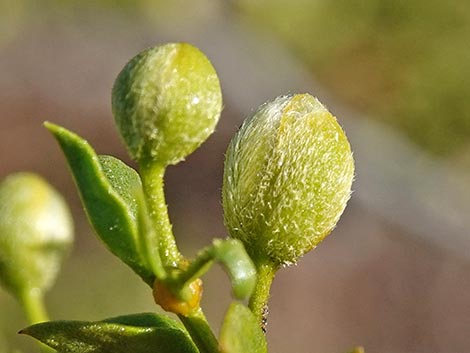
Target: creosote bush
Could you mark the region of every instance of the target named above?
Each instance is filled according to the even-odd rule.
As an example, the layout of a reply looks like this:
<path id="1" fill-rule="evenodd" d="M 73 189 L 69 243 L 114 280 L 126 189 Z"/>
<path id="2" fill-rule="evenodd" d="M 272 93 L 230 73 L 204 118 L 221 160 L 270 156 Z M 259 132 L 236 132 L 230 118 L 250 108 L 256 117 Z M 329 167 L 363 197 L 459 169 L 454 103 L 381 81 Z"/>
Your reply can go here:
<path id="1" fill-rule="evenodd" d="M 167 166 L 178 163 L 200 146 L 214 130 L 222 109 L 220 85 L 214 67 L 201 51 L 187 43 L 174 43 L 147 49 L 132 58 L 117 77 L 112 94 L 112 108 L 118 129 L 131 157 L 137 162 L 138 170 L 133 169 L 115 157 L 97 154 L 90 144 L 73 132 L 52 123 L 45 124 L 59 144 L 69 164 L 90 222 L 98 236 L 111 252 L 126 264 L 150 287 L 156 304 L 178 316 L 179 321 L 162 314 L 148 313 L 120 316 L 96 322 L 82 321 L 55 321 L 36 323 L 21 331 L 59 352 L 210 353 L 267 353 L 265 334 L 267 306 L 271 283 L 277 270 L 296 261 L 313 248 L 333 230 L 349 199 L 354 170 L 354 164 L 348 140 L 336 120 L 318 100 L 309 94 L 283 95 L 261 106 L 242 126 L 230 143 L 226 156 L 222 194 L 225 222 L 230 237 L 214 240 L 193 259 L 188 259 L 179 251 L 168 216 L 164 193 L 164 177 Z M 0 236 L 11 240 L 0 242 L 0 270 L 8 288 L 12 286 L 7 278 L 19 279 L 13 287 L 21 287 L 31 279 L 21 277 L 19 267 L 13 263 L 22 257 L 8 247 L 11 242 L 19 254 L 27 254 L 28 246 L 22 237 L 33 239 L 38 227 L 16 213 L 9 217 L 0 216 Z M 234 300 L 227 310 L 218 339 L 214 334 L 199 303 L 204 289 L 201 277 L 216 262 L 223 266 L 230 278 Z M 0 197 L 2 210 L 13 210 L 22 191 L 14 185 L 4 192 L 2 183 Z M 37 205 L 33 212 L 48 214 L 54 212 L 47 203 Z M 40 267 L 37 277 L 46 276 L 56 268 Z M 14 218 L 20 232 L 7 225 Z M 61 225 L 57 219 L 51 227 L 59 232 Z M 63 235 L 61 239 L 66 246 L 69 238 Z M 26 196 L 26 200 L 33 200 L 34 195 Z M 41 256 L 33 252 L 29 257 Z"/>

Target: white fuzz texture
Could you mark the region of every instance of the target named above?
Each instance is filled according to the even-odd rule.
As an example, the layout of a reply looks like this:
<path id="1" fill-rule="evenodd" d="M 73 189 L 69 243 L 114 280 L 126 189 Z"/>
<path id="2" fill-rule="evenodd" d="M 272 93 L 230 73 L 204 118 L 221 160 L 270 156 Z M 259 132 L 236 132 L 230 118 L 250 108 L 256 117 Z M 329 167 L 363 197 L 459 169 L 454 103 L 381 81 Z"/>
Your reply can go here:
<path id="1" fill-rule="evenodd" d="M 218 77 L 211 63 L 200 50 L 186 43 L 172 43 L 145 50 L 133 58 L 123 69 L 117 78 L 113 88 L 112 99 L 113 113 L 119 130 L 132 158 L 137 161 L 155 161 L 164 165 L 175 164 L 182 160 L 202 144 L 214 130 L 222 109 L 222 97 Z"/>
<path id="2" fill-rule="evenodd" d="M 223 191 L 223 200 L 225 223 L 232 237 L 240 239 L 254 258 L 267 258 L 277 265 L 286 265 L 294 263 L 303 255 L 313 248 L 333 230 L 349 199 L 354 173 L 354 163 L 349 143 L 343 131 L 336 120 L 318 100 L 309 94 L 299 94 L 280 97 L 260 107 L 251 118 L 247 119 L 230 143 L 226 155 Z"/>

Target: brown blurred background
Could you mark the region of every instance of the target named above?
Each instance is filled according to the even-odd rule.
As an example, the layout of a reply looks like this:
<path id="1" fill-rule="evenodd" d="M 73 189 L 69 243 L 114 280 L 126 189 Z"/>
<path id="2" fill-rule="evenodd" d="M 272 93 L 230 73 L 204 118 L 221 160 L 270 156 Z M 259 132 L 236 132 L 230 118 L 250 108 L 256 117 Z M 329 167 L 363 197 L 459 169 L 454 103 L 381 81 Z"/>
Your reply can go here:
<path id="1" fill-rule="evenodd" d="M 175 234 L 184 253 L 190 256 L 216 236 L 225 237 L 220 196 L 224 151 L 237 127 L 258 105 L 283 93 L 307 91 L 317 96 L 337 116 L 350 138 L 357 165 L 357 175 L 352 199 L 335 232 L 296 266 L 282 270 L 275 280 L 270 311 L 268 337 L 271 353 L 343 352 L 357 344 L 365 345 L 367 352 L 470 352 L 470 45 L 470 2 L 463 0 L 356 1 L 288 0 L 192 0 L 161 1 L 149 0 L 41 0 L 0 0 L 0 178 L 18 170 L 38 171 L 67 197 L 76 220 L 76 244 L 47 299 L 52 319 L 96 320 L 125 313 L 156 310 L 148 288 L 125 266 L 103 248 L 88 226 L 69 172 L 58 146 L 40 124 L 47 119 L 73 130 L 90 141 L 99 153 L 116 155 L 132 165 L 114 127 L 110 109 L 110 93 L 114 78 L 127 60 L 145 47 L 170 41 L 188 41 L 205 51 L 220 74 L 225 106 L 216 134 L 185 162 L 168 170 L 166 190 Z M 0 290 L 0 352 L 35 351 L 30 339 L 15 334 L 25 323 L 17 303 L 6 293 Z M 230 299 L 228 280 L 218 267 L 205 277 L 204 305 L 213 327 L 217 330 Z"/>

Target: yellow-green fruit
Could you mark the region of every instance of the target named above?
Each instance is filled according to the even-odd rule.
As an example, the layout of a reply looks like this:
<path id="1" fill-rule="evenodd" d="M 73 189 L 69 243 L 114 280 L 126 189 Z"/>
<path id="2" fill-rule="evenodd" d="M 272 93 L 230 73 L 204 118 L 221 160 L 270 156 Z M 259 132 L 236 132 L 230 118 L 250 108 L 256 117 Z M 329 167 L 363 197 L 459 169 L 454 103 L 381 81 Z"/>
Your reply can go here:
<path id="1" fill-rule="evenodd" d="M 112 108 L 117 125 L 132 157 L 139 162 L 155 162 L 165 166 L 179 162 L 201 145 L 214 130 L 222 109 L 222 97 L 219 81 L 215 70 L 205 55 L 198 49 L 186 43 L 175 43 L 150 48 L 138 54 L 126 65 L 117 78 L 112 91 Z"/>
<path id="2" fill-rule="evenodd" d="M 354 172 L 354 163 L 348 140 L 336 120 L 318 100 L 309 94 L 300 94 L 279 97 L 273 101 L 262 105 L 251 118 L 247 119 L 230 143 L 226 155 L 223 190 L 223 202 L 225 221 L 231 236 L 241 240 L 255 261 L 269 261 L 277 266 L 294 263 L 301 256 L 316 246 L 335 226 L 349 199 Z"/>
<path id="3" fill-rule="evenodd" d="M 9 291 L 18 296 L 27 291 L 35 290 L 43 291 L 49 288 L 55 279 L 63 256 L 70 246 L 73 237 L 72 228 L 72 222 L 68 208 L 60 194 L 55 190 L 42 178 L 32 173 L 19 173 L 8 176 L 0 184 L 0 281 Z"/>

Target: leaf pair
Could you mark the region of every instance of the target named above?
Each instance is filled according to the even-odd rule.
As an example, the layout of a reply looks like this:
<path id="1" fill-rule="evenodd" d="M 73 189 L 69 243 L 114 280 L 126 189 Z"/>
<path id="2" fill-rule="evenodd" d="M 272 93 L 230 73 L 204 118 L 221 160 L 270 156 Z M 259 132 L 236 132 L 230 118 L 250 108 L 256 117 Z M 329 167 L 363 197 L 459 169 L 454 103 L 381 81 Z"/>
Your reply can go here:
<path id="1" fill-rule="evenodd" d="M 76 321 L 59 321 L 42 323 L 31 326 L 19 332 L 31 336 L 55 349 L 60 353 L 155 353 L 200 353 L 198 349 L 183 326 L 174 320 L 162 315 L 146 313 L 116 317 L 98 322 Z M 250 310 L 240 302 L 234 302 L 230 307 L 225 318 L 221 331 L 220 342 L 220 353 L 266 353 L 267 349 L 265 337 Z"/>

